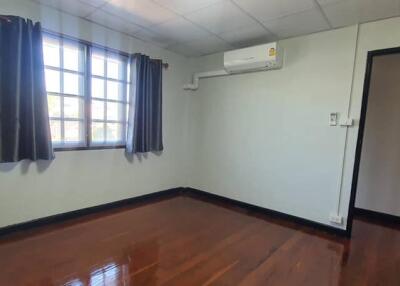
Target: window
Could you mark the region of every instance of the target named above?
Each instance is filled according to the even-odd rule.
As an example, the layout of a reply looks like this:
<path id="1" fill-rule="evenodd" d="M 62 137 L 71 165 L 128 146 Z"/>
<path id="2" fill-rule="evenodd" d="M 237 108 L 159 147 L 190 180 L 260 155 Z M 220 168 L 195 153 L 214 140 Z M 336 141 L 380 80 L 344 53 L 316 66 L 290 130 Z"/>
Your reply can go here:
<path id="1" fill-rule="evenodd" d="M 84 69 L 84 55 L 85 48 L 81 44 L 68 42 L 62 39 L 50 38 L 46 38 L 44 45 L 44 55 L 46 86 L 48 97 L 49 113 L 52 138 L 55 147 L 61 147 L 65 145 L 74 146 L 85 146 L 86 140 L 84 130 L 85 121 L 84 112 L 84 88 L 85 84 Z"/>
<path id="2" fill-rule="evenodd" d="M 127 79 L 127 63 L 122 59 L 113 55 L 108 54 L 103 51 L 93 51 L 91 57 L 91 116 L 91 132 L 92 144 L 124 144 L 126 135 L 126 111 L 127 101 L 126 97 Z"/>
<path id="3" fill-rule="evenodd" d="M 105 49 L 98 48 L 86 43 L 45 34 L 43 45 L 46 83 L 51 131 L 53 145 L 57 149 L 86 149 L 108 147 L 123 147 L 126 142 L 126 134 L 128 102 L 127 98 L 128 84 L 128 57 Z"/>

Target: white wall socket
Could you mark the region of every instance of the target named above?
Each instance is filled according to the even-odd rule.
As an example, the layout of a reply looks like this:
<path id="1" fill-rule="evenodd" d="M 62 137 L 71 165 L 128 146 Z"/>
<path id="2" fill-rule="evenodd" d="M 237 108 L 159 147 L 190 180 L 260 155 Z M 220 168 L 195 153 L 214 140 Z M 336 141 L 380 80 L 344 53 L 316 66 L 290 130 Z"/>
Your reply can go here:
<path id="1" fill-rule="evenodd" d="M 343 217 L 339 215 L 335 214 L 331 214 L 329 218 L 329 220 L 330 222 L 338 225 L 342 225 L 343 223 Z"/>

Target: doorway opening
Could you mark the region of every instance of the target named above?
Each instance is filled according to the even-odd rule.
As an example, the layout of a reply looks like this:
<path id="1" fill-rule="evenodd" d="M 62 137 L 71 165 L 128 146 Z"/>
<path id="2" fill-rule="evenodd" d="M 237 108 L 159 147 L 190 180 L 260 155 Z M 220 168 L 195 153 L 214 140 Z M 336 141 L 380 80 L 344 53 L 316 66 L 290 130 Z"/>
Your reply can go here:
<path id="1" fill-rule="evenodd" d="M 400 223 L 400 47 L 373 51 L 368 52 L 360 119 L 353 175 L 347 230 L 348 235 L 351 235 L 354 216 L 358 214 L 380 221 Z"/>

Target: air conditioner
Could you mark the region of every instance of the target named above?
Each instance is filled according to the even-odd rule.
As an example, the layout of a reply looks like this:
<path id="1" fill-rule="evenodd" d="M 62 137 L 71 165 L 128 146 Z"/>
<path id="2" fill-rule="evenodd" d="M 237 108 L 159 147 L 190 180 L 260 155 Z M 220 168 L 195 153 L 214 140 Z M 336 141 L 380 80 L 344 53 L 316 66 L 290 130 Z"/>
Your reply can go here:
<path id="1" fill-rule="evenodd" d="M 184 90 L 197 90 L 199 86 L 199 79 L 206 78 L 228 76 L 234 74 L 258 71 L 274 69 L 278 69 L 282 67 L 283 63 L 283 51 L 276 42 L 275 43 L 271 43 L 247 48 L 231 51 L 224 53 L 224 69 L 218 70 L 195 73 L 193 76 L 192 82 L 183 86 Z"/>
<path id="2" fill-rule="evenodd" d="M 282 67 L 283 61 L 283 50 L 279 47 L 278 43 L 274 42 L 274 43 L 265 44 L 237 50 L 231 51 L 224 53 L 224 69 L 229 73 L 235 73 L 257 71 L 261 70 L 278 69 Z"/>

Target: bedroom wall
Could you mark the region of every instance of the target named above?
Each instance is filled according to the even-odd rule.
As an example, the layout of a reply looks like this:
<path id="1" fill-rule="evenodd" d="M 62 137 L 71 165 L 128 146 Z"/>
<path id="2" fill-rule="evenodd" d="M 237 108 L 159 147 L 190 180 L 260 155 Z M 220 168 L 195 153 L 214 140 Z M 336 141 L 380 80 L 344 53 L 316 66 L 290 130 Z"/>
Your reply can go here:
<path id="1" fill-rule="evenodd" d="M 367 55 L 368 51 L 400 46 L 400 17 L 280 41 L 285 51 L 285 62 L 282 70 L 270 71 L 201 80 L 199 90 L 191 93 L 189 140 L 192 147 L 192 159 L 195 163 L 190 172 L 190 185 L 196 188 L 339 228 L 346 227 L 352 179 Z M 220 70 L 223 65 L 223 54 L 217 54 L 194 60 L 198 71 Z M 338 112 L 340 118 L 353 117 L 355 124 L 352 128 L 329 127 L 329 112 Z M 336 213 L 343 217 L 343 225 L 331 224 L 329 216 Z"/>
<path id="2" fill-rule="evenodd" d="M 283 69 L 277 70 L 202 80 L 198 91 L 192 93 L 192 140 L 195 154 L 191 185 L 196 188 L 249 203 L 322 223 L 327 224 L 331 212 L 335 212 L 339 194 L 339 181 L 341 173 L 342 155 L 346 128 L 329 126 L 329 112 L 338 112 L 342 114 L 346 112 L 350 96 L 357 29 L 357 26 L 280 41 L 285 53 Z M 222 69 L 222 53 L 200 59 L 197 63 L 201 70 Z M 344 218 L 347 214 L 342 210 L 340 213 Z"/>
<path id="3" fill-rule="evenodd" d="M 57 152 L 55 160 L 49 164 L 45 162 L 31 163 L 26 161 L 16 164 L 0 164 L 0 227 L 51 215 L 97 205 L 180 186 L 185 184 L 182 172 L 186 163 L 184 154 L 186 123 L 181 117 L 186 117 L 186 106 L 188 98 L 184 96 L 184 92 L 181 87 L 190 73 L 186 58 L 131 37 L 108 29 L 47 7 L 40 6 L 30 1 L 12 0 L 0 0 L 0 14 L 10 14 L 30 18 L 34 20 L 41 21 L 44 28 L 117 49 L 127 52 L 142 52 L 154 57 L 161 58 L 170 64 L 170 68 L 164 73 L 164 105 L 163 113 L 165 150 L 161 155 L 149 154 L 147 158 L 128 160 L 124 155 L 124 150 L 79 151 L 71 152 Z"/>

